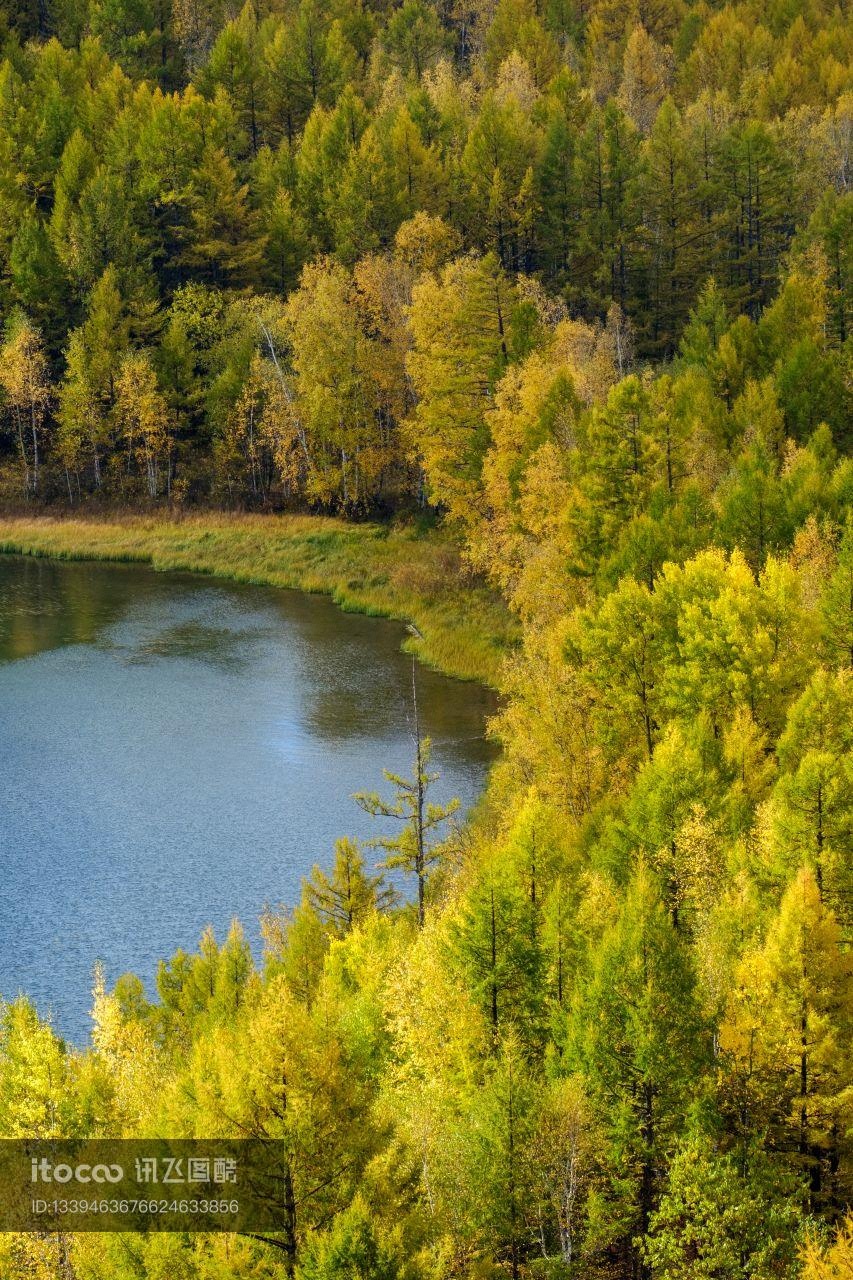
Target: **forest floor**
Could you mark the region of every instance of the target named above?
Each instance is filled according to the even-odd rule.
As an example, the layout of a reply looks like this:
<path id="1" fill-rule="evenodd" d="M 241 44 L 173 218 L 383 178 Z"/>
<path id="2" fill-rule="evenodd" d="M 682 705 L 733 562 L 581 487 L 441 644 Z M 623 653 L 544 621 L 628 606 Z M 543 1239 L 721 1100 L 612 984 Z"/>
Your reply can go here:
<path id="1" fill-rule="evenodd" d="M 331 517 L 297 515 L 261 516 L 210 513 L 177 518 L 132 516 L 100 519 L 0 516 L 0 552 L 68 559 L 150 563 L 156 571 L 191 571 L 250 583 L 329 594 L 343 610 L 399 619 L 414 624 L 422 636 L 410 635 L 404 646 L 421 660 L 447 674 L 497 686 L 502 662 L 516 640 L 515 626 L 500 598 L 466 572 L 456 546 L 439 532 L 420 532 L 408 525 L 355 524 Z"/>

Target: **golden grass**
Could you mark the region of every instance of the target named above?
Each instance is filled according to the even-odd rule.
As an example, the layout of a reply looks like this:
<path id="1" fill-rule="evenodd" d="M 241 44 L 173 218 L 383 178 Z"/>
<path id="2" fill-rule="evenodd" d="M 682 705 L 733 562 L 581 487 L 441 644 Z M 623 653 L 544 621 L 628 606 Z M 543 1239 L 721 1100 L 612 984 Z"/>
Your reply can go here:
<path id="1" fill-rule="evenodd" d="M 409 637 L 405 646 L 423 661 L 455 677 L 497 685 L 502 660 L 515 639 L 515 626 L 498 596 L 465 576 L 456 547 L 439 533 L 420 534 L 411 528 L 349 523 L 339 519 L 308 516 L 238 516 L 207 514 L 173 520 L 133 516 L 101 520 L 46 517 L 0 517 L 0 551 L 55 558 L 145 562 L 158 571 L 191 571 L 251 583 L 330 594 L 341 609 L 413 622 L 424 638 Z"/>

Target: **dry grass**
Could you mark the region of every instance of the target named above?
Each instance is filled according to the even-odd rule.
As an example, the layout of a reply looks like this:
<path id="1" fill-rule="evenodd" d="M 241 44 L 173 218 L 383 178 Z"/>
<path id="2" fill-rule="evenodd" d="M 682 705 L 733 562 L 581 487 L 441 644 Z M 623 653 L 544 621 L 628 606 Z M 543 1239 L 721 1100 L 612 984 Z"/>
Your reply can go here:
<path id="1" fill-rule="evenodd" d="M 305 516 L 235 516 L 212 514 L 173 519 L 138 517 L 102 520 L 43 517 L 0 517 L 0 551 L 56 558 L 146 562 L 159 571 L 193 571 L 244 582 L 329 594 L 342 609 L 414 622 L 424 637 L 406 642 L 421 660 L 453 676 L 497 685 L 502 660 L 515 639 L 515 628 L 499 597 L 464 576 L 456 548 L 439 534 L 418 534 L 412 528 L 349 523 L 331 518 Z"/>

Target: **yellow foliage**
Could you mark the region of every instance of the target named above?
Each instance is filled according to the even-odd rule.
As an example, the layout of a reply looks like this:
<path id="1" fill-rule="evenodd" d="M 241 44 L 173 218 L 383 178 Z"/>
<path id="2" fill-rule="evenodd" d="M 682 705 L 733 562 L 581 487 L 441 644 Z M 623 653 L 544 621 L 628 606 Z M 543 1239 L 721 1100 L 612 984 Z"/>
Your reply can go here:
<path id="1" fill-rule="evenodd" d="M 802 1280 L 853 1280 L 853 1214 L 849 1214 L 839 1227 L 834 1241 L 824 1248 L 815 1238 L 808 1241 L 802 1255 L 803 1264 Z"/>

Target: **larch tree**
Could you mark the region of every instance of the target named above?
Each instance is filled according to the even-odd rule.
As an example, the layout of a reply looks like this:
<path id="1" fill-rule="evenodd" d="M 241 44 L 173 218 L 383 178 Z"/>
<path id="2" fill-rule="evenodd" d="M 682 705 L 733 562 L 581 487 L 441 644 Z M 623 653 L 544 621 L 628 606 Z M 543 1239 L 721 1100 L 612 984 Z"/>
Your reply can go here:
<path id="1" fill-rule="evenodd" d="M 366 873 L 362 854 L 357 842 L 345 837 L 336 842 L 334 866 L 330 875 L 315 866 L 305 885 L 306 900 L 334 935 L 344 936 L 378 910 L 387 909 L 395 899 L 394 890 L 385 884 L 383 875 L 372 876 Z"/>
<path id="2" fill-rule="evenodd" d="M 427 489 L 433 501 L 447 508 L 452 519 L 467 527 L 481 512 L 480 473 L 489 438 L 486 417 L 492 388 L 510 360 L 515 290 L 494 257 L 458 259 L 445 267 L 439 277 L 424 276 L 414 288 L 410 318 L 413 342 L 407 365 L 418 398 L 415 410 L 406 428 L 406 442 L 423 467 Z"/>
<path id="3" fill-rule="evenodd" d="M 853 1043 L 853 972 L 836 918 L 823 902 L 812 870 L 803 867 L 790 883 L 762 948 L 745 953 L 720 1032 L 720 1045 L 728 1068 L 731 1100 L 738 1099 L 741 1132 L 766 1130 L 771 1147 L 786 1154 L 792 1168 L 806 1180 L 812 1208 L 835 1202 L 844 1194 L 838 1180 L 849 1124 L 850 1099 L 847 1087 Z"/>
<path id="4" fill-rule="evenodd" d="M 383 769 L 386 780 L 394 787 L 393 799 L 386 800 L 378 792 L 360 792 L 355 794 L 356 803 L 372 817 L 391 820 L 400 825 L 399 834 L 376 837 L 369 843 L 387 851 L 383 866 L 390 870 L 399 868 L 415 876 L 417 888 L 417 913 L 419 926 L 423 928 L 425 921 L 426 891 L 430 870 L 441 858 L 440 842 L 435 838 L 459 808 L 459 800 L 455 798 L 444 804 L 438 804 L 429 800 L 429 791 L 441 774 L 430 770 L 431 744 L 429 737 L 422 737 L 418 706 L 414 657 L 412 667 L 412 698 L 414 758 L 412 776 L 405 777 Z"/>

